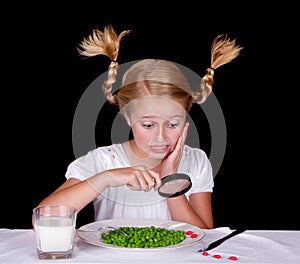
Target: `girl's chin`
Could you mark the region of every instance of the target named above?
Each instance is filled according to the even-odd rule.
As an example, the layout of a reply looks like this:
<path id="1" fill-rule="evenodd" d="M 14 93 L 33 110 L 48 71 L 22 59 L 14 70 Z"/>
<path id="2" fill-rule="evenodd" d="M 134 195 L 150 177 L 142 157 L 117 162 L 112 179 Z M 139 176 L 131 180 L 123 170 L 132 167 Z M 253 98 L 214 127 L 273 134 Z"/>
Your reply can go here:
<path id="1" fill-rule="evenodd" d="M 150 150 L 149 155 L 152 158 L 161 160 L 165 158 L 168 155 L 169 151 L 156 151 Z"/>
<path id="2" fill-rule="evenodd" d="M 156 159 L 160 159 L 160 160 L 164 159 L 167 154 L 167 153 L 164 152 L 164 153 L 151 152 L 150 155 L 150 157 Z"/>

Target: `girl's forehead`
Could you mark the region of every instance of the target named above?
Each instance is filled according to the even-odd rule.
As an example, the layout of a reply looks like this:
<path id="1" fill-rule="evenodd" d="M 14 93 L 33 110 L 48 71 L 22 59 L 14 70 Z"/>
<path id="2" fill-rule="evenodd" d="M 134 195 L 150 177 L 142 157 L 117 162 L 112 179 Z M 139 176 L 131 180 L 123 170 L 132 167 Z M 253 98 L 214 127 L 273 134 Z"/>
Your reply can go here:
<path id="1" fill-rule="evenodd" d="M 165 105 L 169 107 L 182 107 L 179 103 L 179 102 L 163 96 L 152 95 L 148 95 L 137 99 L 134 99 L 131 103 L 137 106 L 142 107 L 143 105 L 152 106 L 150 105 L 155 105 L 159 106 L 159 105 L 163 106 Z"/>
<path id="2" fill-rule="evenodd" d="M 132 107 L 130 109 L 130 114 L 132 117 L 139 118 L 147 117 L 152 116 L 156 116 L 168 119 L 174 117 L 184 117 L 186 112 L 182 105 L 178 103 L 178 102 L 168 98 L 159 96 L 147 96 L 134 100 Z"/>

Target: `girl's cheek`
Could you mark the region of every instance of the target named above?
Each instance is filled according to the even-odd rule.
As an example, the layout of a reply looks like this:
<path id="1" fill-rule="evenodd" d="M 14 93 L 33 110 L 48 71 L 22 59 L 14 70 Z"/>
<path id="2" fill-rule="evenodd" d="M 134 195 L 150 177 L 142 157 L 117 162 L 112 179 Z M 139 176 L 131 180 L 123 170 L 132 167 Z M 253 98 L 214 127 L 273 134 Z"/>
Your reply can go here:
<path id="1" fill-rule="evenodd" d="M 175 135 L 173 135 L 169 140 L 171 146 L 171 150 L 172 152 L 175 148 L 178 141 L 179 135 L 177 134 Z"/>
<path id="2" fill-rule="evenodd" d="M 148 145 L 149 142 L 151 138 L 151 135 L 144 130 L 138 129 L 136 129 L 132 131 L 136 142 L 140 144 L 141 145 Z"/>

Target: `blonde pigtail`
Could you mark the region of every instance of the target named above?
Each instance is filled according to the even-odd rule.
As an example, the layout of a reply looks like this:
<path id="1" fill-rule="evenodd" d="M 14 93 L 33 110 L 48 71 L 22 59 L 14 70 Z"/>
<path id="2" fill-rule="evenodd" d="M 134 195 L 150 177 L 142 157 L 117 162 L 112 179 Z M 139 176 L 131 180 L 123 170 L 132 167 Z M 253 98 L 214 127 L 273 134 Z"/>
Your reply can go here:
<path id="1" fill-rule="evenodd" d="M 81 56 L 90 57 L 98 55 L 105 55 L 110 58 L 111 62 L 108 68 L 108 77 L 104 82 L 102 86 L 103 91 L 105 96 L 110 103 L 116 103 L 115 98 L 112 93 L 112 86 L 115 82 L 117 77 L 118 62 L 117 61 L 120 45 L 121 40 L 126 34 L 130 33 L 130 30 L 126 30 L 122 32 L 118 35 L 117 34 L 111 25 L 106 25 L 103 32 L 97 29 L 94 29 L 91 35 L 84 39 L 79 45 L 78 51 Z"/>
<path id="2" fill-rule="evenodd" d="M 211 47 L 211 67 L 207 68 L 205 75 L 202 79 L 200 85 L 200 91 L 193 94 L 194 99 L 196 103 L 200 104 L 204 102 L 210 94 L 212 90 L 212 87 L 214 83 L 214 71 L 219 67 L 230 62 L 238 56 L 243 48 L 236 44 L 236 39 L 231 40 L 225 35 L 218 35 L 214 40 Z"/>

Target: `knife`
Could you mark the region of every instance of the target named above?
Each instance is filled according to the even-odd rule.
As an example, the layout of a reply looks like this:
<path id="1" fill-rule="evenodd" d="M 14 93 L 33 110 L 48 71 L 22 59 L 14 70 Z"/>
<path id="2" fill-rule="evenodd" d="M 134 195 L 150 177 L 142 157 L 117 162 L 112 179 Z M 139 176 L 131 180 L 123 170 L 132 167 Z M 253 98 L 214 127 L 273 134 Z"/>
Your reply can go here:
<path id="1" fill-rule="evenodd" d="M 198 252 L 202 252 L 210 250 L 214 248 L 215 248 L 220 245 L 225 241 L 230 238 L 243 232 L 247 230 L 244 228 L 239 228 L 237 229 L 224 237 L 213 242 L 206 247 L 199 249 Z"/>

